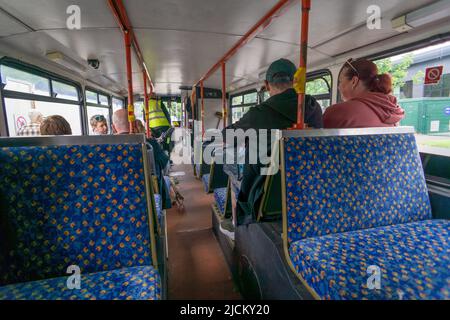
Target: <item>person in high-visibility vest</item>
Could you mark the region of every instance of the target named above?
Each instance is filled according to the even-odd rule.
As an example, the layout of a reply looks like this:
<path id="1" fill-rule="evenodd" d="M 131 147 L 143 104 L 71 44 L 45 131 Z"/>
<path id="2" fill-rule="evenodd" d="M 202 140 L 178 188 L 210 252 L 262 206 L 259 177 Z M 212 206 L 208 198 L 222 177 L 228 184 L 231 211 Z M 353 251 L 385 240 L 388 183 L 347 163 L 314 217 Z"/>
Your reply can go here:
<path id="1" fill-rule="evenodd" d="M 160 137 L 162 133 L 168 130 L 170 126 L 169 120 L 167 118 L 162 108 L 161 104 L 161 100 L 149 99 L 149 125 L 155 138 Z"/>

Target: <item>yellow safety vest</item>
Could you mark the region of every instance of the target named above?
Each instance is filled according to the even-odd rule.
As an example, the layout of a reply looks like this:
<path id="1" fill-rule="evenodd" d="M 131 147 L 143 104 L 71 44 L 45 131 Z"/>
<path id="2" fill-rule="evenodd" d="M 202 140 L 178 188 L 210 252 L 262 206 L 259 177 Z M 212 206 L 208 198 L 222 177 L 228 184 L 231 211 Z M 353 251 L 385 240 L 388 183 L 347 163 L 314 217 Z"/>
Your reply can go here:
<path id="1" fill-rule="evenodd" d="M 156 100 L 150 99 L 149 102 L 149 124 L 150 128 L 155 128 L 167 126 L 170 126 L 169 122 L 164 113 L 161 106 L 161 101 L 156 102 Z"/>

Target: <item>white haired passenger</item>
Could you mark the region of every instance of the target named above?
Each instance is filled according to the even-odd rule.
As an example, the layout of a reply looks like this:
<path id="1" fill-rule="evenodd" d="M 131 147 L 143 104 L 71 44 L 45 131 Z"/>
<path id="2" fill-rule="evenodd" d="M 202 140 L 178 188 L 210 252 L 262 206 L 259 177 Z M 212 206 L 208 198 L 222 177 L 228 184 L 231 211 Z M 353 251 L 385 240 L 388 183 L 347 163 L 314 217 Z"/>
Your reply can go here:
<path id="1" fill-rule="evenodd" d="M 17 133 L 18 136 L 37 136 L 41 135 L 40 130 L 40 126 L 43 120 L 43 116 L 41 112 L 35 109 L 31 109 L 28 114 L 28 115 L 30 119 L 30 124 L 28 124 L 20 128 Z"/>

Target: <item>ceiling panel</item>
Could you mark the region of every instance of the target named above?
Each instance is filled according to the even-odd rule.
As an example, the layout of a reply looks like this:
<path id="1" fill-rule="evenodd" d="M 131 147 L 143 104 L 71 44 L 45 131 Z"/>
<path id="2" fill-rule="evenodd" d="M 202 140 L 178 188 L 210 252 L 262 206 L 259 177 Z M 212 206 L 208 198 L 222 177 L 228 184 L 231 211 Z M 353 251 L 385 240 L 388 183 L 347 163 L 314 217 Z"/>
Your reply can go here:
<path id="1" fill-rule="evenodd" d="M 279 1 L 277 0 L 206 0 L 131 0 L 124 2 L 129 17 L 134 28 L 158 29 L 167 30 L 178 30 L 207 33 L 218 33 L 234 35 L 243 35 L 267 12 Z"/>
<path id="2" fill-rule="evenodd" d="M 0 7 L 4 9 L 36 30 L 51 29 L 67 29 L 66 23 L 69 16 L 66 12 L 68 7 L 72 5 L 79 5 L 81 12 L 81 28 L 92 28 L 101 27 L 99 28 L 117 27 L 116 21 L 112 15 L 106 0 L 16 0 L 0 0 Z"/>
<path id="3" fill-rule="evenodd" d="M 23 33 L 28 31 L 28 29 L 19 22 L 17 21 L 6 13 L 0 10 L 0 38 L 14 34 Z"/>
<path id="4" fill-rule="evenodd" d="M 158 94 L 179 93 L 179 85 L 194 85 L 227 50 L 229 50 L 278 0 L 151 0 L 126 0 L 125 5 Z M 123 38 L 114 18 L 105 0 L 0 0 L 0 6 L 38 32 L 29 33 L 21 24 L 0 12 L 0 42 L 43 59 L 48 51 L 60 51 L 82 64 L 89 58 L 97 58 L 102 63 L 99 70 L 87 69 L 82 77 L 108 86 L 104 75 L 116 82 L 121 89 L 127 87 Z M 404 0 L 314 0 L 312 4 L 309 39 L 308 66 L 313 67 L 321 64 L 346 51 L 398 35 L 390 26 L 390 19 L 435 1 L 431 0 L 408 1 Z M 256 38 L 240 50 L 227 64 L 227 86 L 232 87 L 257 82 L 271 62 L 282 57 L 291 58 L 297 65 L 299 56 L 300 1 L 293 0 L 286 8 L 284 13 Z M 368 30 L 365 25 L 367 7 L 373 4 L 379 5 L 382 11 L 383 23 L 381 30 Z M 66 29 L 67 7 L 73 4 L 80 5 L 82 29 L 73 31 Z M 135 59 L 133 60 L 135 92 L 143 92 L 142 76 Z M 221 74 L 219 69 L 204 85 L 221 88 Z M 414 36 L 414 29 L 409 36 Z"/>
<path id="5" fill-rule="evenodd" d="M 399 33 L 392 29 L 390 23 L 391 19 L 431 3 L 436 0 L 417 0 L 413 1 L 395 0 L 340 0 L 336 1 L 324 0 L 313 0 L 310 13 L 309 46 L 318 49 L 325 54 L 333 56 L 340 52 L 333 51 L 329 46 L 325 49 L 317 45 L 338 36 L 344 32 L 355 29 L 350 38 L 357 34 L 362 38 L 367 38 L 366 43 Z M 266 39 L 293 43 L 299 44 L 300 40 L 301 10 L 300 1 L 297 1 L 295 5 L 260 34 L 258 37 Z M 369 15 L 366 10 L 372 5 L 376 5 L 380 7 L 382 15 L 382 30 L 369 30 L 366 26 L 366 22 Z M 349 50 L 355 46 L 350 43 L 345 43 Z M 336 38 L 337 43 L 343 40 L 340 38 Z"/>

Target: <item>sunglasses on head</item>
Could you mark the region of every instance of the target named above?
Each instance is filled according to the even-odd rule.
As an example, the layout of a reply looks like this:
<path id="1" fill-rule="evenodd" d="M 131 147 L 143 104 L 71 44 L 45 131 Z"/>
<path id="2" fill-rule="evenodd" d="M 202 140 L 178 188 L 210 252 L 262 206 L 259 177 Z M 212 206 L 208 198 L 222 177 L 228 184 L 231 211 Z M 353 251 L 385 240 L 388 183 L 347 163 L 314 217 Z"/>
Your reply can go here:
<path id="1" fill-rule="evenodd" d="M 353 59 L 351 58 L 349 59 L 345 62 L 356 74 L 359 79 L 359 73 L 355 67 L 354 67 L 352 63 L 353 61 Z"/>
<path id="2" fill-rule="evenodd" d="M 102 115 L 98 115 L 94 116 L 95 121 L 106 121 L 106 118 Z"/>

